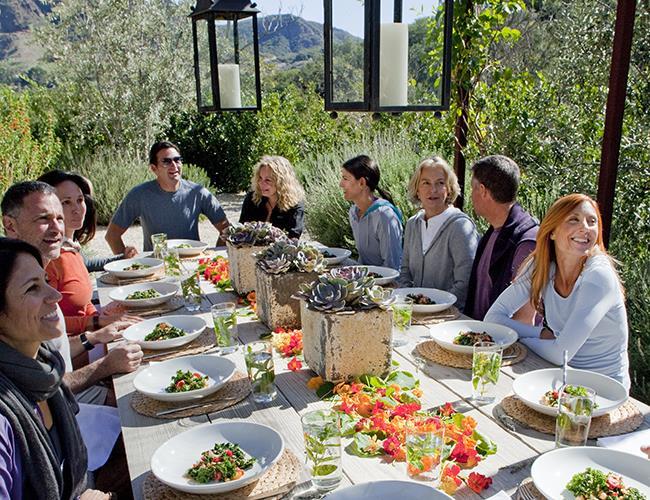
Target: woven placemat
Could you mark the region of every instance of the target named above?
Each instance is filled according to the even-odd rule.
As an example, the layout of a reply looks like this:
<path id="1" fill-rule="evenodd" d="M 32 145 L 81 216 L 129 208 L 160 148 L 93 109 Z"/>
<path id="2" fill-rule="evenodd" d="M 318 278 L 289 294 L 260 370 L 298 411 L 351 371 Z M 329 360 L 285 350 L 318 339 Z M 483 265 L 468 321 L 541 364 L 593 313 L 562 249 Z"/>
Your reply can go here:
<path id="1" fill-rule="evenodd" d="M 632 432 L 642 424 L 644 419 L 642 414 L 632 400 L 628 399 L 628 401 L 616 409 L 602 416 L 592 418 L 588 439 L 594 439 L 599 437 L 617 435 Z M 546 434 L 555 435 L 555 417 L 542 414 L 531 409 L 512 394 L 503 399 L 500 404 L 506 414 L 522 425 Z"/>
<path id="2" fill-rule="evenodd" d="M 120 278 L 110 273 L 105 273 L 99 276 L 97 279 L 104 284 L 108 285 L 117 286 L 121 286 L 133 284 L 151 282 L 158 281 L 165 277 L 164 270 L 161 269 L 153 274 L 147 276 L 135 278 Z"/>
<path id="3" fill-rule="evenodd" d="M 172 350 L 159 350 L 143 349 L 143 352 L 145 360 L 153 360 L 157 362 L 184 356 L 200 354 L 211 348 L 215 347 L 215 338 L 214 329 L 207 327 L 199 336 L 191 342 L 180 348 L 176 348 Z M 163 317 L 160 321 L 164 321 Z"/>
<path id="4" fill-rule="evenodd" d="M 206 500 L 214 499 L 227 500 L 243 500 L 253 497 L 264 498 L 269 500 L 280 499 L 285 496 L 286 492 L 276 495 L 264 496 L 284 486 L 288 486 L 298 481 L 302 467 L 301 461 L 291 452 L 286 449 L 280 459 L 258 480 L 242 488 L 221 494 L 205 495 L 198 495 L 177 491 L 162 483 L 150 472 L 143 483 L 143 497 L 148 500 L 183 500 L 187 499 Z"/>
<path id="5" fill-rule="evenodd" d="M 136 391 L 132 394 L 130 402 L 133 409 L 137 412 L 145 416 L 164 419 L 176 419 L 206 414 L 222 410 L 236 404 L 246 398 L 250 392 L 250 384 L 247 375 L 240 371 L 236 371 L 232 378 L 220 389 L 214 394 L 202 399 L 198 400 L 175 403 L 164 402 L 152 399 Z M 201 406 L 160 416 L 155 415 L 157 412 L 190 405 L 195 403 Z"/>
<path id="6" fill-rule="evenodd" d="M 544 496 L 539 491 L 535 486 L 531 478 L 528 478 L 521 482 L 517 489 L 515 496 L 515 500 L 546 500 Z"/>
<path id="7" fill-rule="evenodd" d="M 412 313 L 412 324 L 417 325 L 429 325 L 442 323 L 448 321 L 454 320 L 460 317 L 461 313 L 454 305 L 449 308 L 435 313 Z"/>
<path id="8" fill-rule="evenodd" d="M 157 306 L 151 307 L 126 307 L 126 311 L 135 315 L 142 317 L 151 317 L 169 313 L 175 311 L 184 307 L 184 299 L 180 296 L 175 296 L 166 302 Z"/>
<path id="9" fill-rule="evenodd" d="M 449 351 L 438 345 L 434 340 L 419 343 L 416 347 L 417 354 L 428 360 L 442 365 L 457 368 L 472 369 L 472 355 Z M 521 362 L 526 358 L 528 350 L 523 344 L 517 342 L 504 350 L 503 355 L 502 366 L 512 365 Z"/>

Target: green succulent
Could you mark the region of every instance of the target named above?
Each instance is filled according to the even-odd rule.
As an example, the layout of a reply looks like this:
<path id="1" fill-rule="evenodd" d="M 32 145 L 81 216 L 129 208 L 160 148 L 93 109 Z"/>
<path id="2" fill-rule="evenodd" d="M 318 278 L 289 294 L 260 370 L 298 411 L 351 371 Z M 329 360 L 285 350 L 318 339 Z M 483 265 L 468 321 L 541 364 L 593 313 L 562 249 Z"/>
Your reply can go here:
<path id="1" fill-rule="evenodd" d="M 302 243 L 298 243 L 294 241 L 279 241 L 272 244 L 267 248 L 257 254 L 258 264 L 264 271 L 273 274 L 279 274 L 292 271 L 303 272 L 319 272 L 325 269 L 325 262 L 322 255 L 317 249 Z"/>

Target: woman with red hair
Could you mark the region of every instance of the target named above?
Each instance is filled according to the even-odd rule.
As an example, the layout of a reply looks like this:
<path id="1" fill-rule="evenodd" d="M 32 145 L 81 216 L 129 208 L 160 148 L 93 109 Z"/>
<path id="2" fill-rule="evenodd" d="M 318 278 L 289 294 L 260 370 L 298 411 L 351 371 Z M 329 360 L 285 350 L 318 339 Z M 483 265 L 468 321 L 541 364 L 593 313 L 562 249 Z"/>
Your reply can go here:
<path id="1" fill-rule="evenodd" d="M 623 288 L 610 256 L 606 252 L 603 241 L 601 215 L 595 201 L 584 194 L 571 194 L 558 199 L 550 208 L 540 226 L 534 251 L 522 265 L 519 275 L 499 297 L 487 313 L 485 321 L 504 324 L 516 330 L 525 345 L 549 362 L 559 365 L 563 362 L 563 350 L 568 351 L 569 363 L 574 368 L 590 370 L 607 375 L 630 387 L 629 364 L 627 353 L 628 329 Z M 528 301 L 544 319 L 543 326 L 529 325 L 513 319 L 514 314 Z"/>

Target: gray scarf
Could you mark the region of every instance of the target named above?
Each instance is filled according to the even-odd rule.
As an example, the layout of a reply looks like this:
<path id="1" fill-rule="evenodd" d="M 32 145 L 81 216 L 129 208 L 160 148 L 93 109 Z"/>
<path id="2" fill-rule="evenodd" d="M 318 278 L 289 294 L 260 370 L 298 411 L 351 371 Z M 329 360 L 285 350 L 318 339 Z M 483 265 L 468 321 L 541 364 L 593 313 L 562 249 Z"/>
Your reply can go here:
<path id="1" fill-rule="evenodd" d="M 61 381 L 65 368 L 62 357 L 48 345 L 42 343 L 36 359 L 29 358 L 0 340 L 0 413 L 8 419 L 22 458 L 23 492 L 24 498 L 55 500 L 76 498 L 85 490 L 86 482 L 87 456 L 75 417 L 78 407 L 71 392 Z M 47 401 L 60 439 L 63 464 L 62 468 L 47 430 L 34 410 L 37 401 Z"/>

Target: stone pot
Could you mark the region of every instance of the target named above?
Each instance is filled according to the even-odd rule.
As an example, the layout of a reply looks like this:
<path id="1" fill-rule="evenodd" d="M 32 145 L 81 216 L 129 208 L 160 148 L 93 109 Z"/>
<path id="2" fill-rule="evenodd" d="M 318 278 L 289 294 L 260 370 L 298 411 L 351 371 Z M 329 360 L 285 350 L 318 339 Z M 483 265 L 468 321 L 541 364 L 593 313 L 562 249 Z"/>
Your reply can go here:
<path id="1" fill-rule="evenodd" d="M 309 309 L 305 300 L 300 300 L 303 337 L 303 353 L 306 364 L 326 381 L 336 382 L 366 374 L 381 376 L 387 375 L 391 369 L 392 351 L 391 343 L 392 337 L 392 320 L 390 312 L 379 308 L 359 311 L 338 313 L 325 313 Z"/>
<path id="2" fill-rule="evenodd" d="M 256 260 L 253 254 L 263 251 L 268 246 L 257 246 L 237 247 L 232 245 L 226 241 L 226 245 L 229 262 L 229 270 L 232 287 L 237 294 L 246 294 L 251 291 L 255 290 L 257 284 L 255 272 Z"/>
<path id="3" fill-rule="evenodd" d="M 291 297 L 299 291 L 300 285 L 312 283 L 320 274 L 316 272 L 292 272 L 280 274 L 271 274 L 256 266 L 256 288 L 257 314 L 261 321 L 273 330 L 278 327 L 282 327 L 294 329 L 301 328 L 300 301 Z"/>

